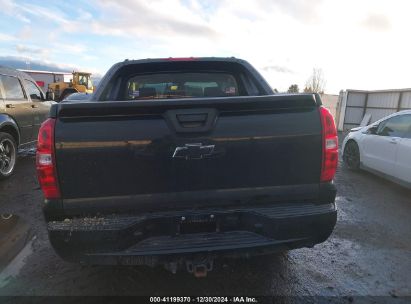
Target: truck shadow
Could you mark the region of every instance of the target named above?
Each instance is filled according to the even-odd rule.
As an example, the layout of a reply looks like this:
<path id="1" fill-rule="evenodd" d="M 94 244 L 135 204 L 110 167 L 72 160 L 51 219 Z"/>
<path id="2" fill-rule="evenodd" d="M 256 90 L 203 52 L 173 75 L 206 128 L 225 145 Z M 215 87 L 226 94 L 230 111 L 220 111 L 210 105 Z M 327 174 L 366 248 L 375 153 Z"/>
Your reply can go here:
<path id="1" fill-rule="evenodd" d="M 285 278 L 289 277 L 287 266 L 290 263 L 286 252 L 273 255 L 257 257 L 250 259 L 234 259 L 217 261 L 214 270 L 208 273 L 207 277 L 199 279 L 188 273 L 181 271 L 173 274 L 159 267 L 155 268 L 141 267 L 90 267 L 89 282 L 94 281 L 94 285 L 98 290 L 93 291 L 89 290 L 87 294 L 95 292 L 100 295 L 148 295 L 152 296 L 169 295 L 181 296 L 194 295 L 262 295 L 293 294 L 292 286 Z M 96 279 L 90 281 L 92 276 Z"/>

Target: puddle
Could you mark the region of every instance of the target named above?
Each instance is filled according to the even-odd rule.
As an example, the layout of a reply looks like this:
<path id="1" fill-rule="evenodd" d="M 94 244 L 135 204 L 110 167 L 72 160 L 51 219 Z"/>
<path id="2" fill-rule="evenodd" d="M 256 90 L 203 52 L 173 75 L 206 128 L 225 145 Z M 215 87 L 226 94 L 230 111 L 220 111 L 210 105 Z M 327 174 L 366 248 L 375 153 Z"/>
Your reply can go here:
<path id="1" fill-rule="evenodd" d="M 4 268 L 2 272 L 0 272 L 0 289 L 4 287 L 9 283 L 11 279 L 15 278 L 26 263 L 26 259 L 33 253 L 33 249 L 32 245 L 36 237 L 34 236 L 26 245 L 14 259 Z"/>

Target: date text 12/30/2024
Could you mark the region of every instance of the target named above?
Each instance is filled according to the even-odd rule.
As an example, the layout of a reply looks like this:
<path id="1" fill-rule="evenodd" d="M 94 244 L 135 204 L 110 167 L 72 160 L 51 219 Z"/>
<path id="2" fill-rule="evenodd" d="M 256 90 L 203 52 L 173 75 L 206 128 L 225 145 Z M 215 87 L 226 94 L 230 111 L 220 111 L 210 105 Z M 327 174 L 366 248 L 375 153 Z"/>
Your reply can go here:
<path id="1" fill-rule="evenodd" d="M 258 303 L 258 300 L 254 297 L 235 296 L 231 297 L 206 297 L 201 296 L 197 297 L 150 297 L 150 302 L 153 303 Z"/>

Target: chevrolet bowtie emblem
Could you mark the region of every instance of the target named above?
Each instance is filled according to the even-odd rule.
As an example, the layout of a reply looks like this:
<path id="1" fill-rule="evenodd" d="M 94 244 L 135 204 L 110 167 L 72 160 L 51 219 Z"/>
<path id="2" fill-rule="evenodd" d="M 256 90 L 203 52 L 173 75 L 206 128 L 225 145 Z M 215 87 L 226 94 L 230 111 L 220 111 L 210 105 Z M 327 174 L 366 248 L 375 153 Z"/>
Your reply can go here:
<path id="1" fill-rule="evenodd" d="M 202 145 L 202 143 L 195 143 L 191 144 L 185 144 L 185 146 L 180 147 L 176 147 L 172 157 L 175 158 L 181 158 L 187 160 L 198 159 L 202 159 L 212 155 L 215 147 L 214 145 Z"/>

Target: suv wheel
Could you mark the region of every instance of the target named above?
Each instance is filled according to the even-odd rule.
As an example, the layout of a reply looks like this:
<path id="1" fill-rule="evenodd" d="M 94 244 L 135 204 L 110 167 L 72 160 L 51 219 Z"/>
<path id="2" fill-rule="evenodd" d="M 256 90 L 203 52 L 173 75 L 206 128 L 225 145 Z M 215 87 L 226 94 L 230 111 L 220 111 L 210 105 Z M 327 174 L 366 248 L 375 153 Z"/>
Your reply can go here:
<path id="1" fill-rule="evenodd" d="M 17 146 L 15 141 L 13 137 L 7 133 L 0 132 L 0 179 L 6 178 L 13 174 L 17 158 Z"/>

